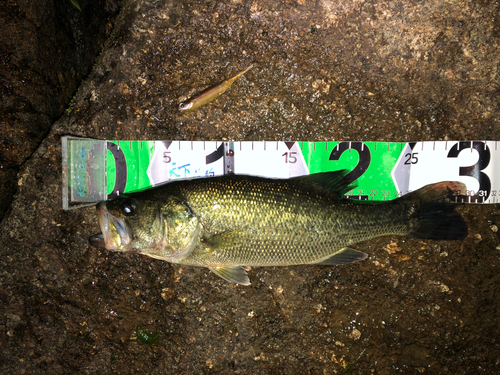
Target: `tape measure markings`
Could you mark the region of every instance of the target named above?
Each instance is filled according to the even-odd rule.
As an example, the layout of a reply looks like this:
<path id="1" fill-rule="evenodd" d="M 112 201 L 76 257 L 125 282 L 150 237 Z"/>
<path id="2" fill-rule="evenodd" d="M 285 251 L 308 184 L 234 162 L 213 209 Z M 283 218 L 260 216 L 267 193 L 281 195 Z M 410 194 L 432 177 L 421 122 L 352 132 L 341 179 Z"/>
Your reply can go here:
<path id="1" fill-rule="evenodd" d="M 106 141 L 72 137 L 63 137 L 63 205 L 65 209 L 90 204 L 125 193 L 141 190 L 175 179 L 213 176 L 236 173 L 279 178 L 285 178 L 340 169 L 350 169 L 347 179 L 358 185 L 346 195 L 351 198 L 380 200 L 393 199 L 433 182 L 448 180 L 462 181 L 467 187 L 467 191 L 457 193 L 457 202 L 496 203 L 500 184 L 499 166 L 495 161 L 500 159 L 496 141 L 436 141 L 414 142 L 358 142 L 354 141 L 338 142 L 297 142 L 263 141 Z"/>

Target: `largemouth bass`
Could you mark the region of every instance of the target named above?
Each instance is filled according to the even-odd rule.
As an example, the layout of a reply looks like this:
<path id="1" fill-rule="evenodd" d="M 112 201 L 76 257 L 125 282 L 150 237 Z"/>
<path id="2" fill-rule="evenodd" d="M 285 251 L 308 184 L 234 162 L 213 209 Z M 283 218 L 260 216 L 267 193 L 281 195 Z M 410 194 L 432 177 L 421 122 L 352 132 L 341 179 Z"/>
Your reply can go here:
<path id="1" fill-rule="evenodd" d="M 354 186 L 346 183 L 346 170 L 286 179 L 274 179 L 237 175 L 176 181 L 142 192 L 131 194 L 100 203 L 96 207 L 102 233 L 90 238 L 92 245 L 116 251 L 136 252 L 174 263 L 206 267 L 227 281 L 245 285 L 251 284 L 246 271 L 251 266 L 283 266 L 305 264 L 345 264 L 367 258 L 367 254 L 350 247 L 356 243 L 383 235 L 398 235 L 431 239 L 463 239 L 467 234 L 467 225 L 452 203 L 456 191 L 465 191 L 465 186 L 459 182 L 443 182 L 430 185 L 392 201 L 384 202 L 371 202 L 346 199 L 342 196 Z"/>
<path id="2" fill-rule="evenodd" d="M 252 63 L 248 68 L 229 79 L 224 81 L 218 85 L 205 91 L 201 93 L 196 97 L 186 102 L 180 103 L 178 107 L 180 111 L 191 111 L 209 103 L 217 98 L 230 88 L 233 83 L 241 76 L 244 74 L 254 66 Z"/>

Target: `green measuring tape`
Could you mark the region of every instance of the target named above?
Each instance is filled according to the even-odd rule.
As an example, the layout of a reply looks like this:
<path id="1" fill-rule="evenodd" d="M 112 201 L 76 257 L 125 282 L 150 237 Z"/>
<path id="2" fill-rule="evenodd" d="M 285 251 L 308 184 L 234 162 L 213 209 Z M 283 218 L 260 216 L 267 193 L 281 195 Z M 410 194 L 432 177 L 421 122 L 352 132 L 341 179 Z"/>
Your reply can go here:
<path id="1" fill-rule="evenodd" d="M 442 181 L 461 181 L 467 186 L 467 191 L 457 192 L 457 202 L 482 203 L 498 203 L 497 194 L 500 190 L 500 167 L 497 163 L 500 157 L 497 141 L 435 141 L 413 142 L 316 142 L 246 141 L 239 142 L 223 141 L 116 141 L 69 137 L 62 137 L 63 166 L 63 209 L 69 209 L 92 204 L 124 194 L 142 190 L 177 179 L 217 176 L 228 174 L 245 174 L 276 178 L 286 178 L 315 173 L 345 169 L 350 171 L 347 177 L 351 182 L 356 181 L 356 187 L 346 195 L 350 198 L 365 200 L 386 200 L 393 199 L 431 183 Z"/>

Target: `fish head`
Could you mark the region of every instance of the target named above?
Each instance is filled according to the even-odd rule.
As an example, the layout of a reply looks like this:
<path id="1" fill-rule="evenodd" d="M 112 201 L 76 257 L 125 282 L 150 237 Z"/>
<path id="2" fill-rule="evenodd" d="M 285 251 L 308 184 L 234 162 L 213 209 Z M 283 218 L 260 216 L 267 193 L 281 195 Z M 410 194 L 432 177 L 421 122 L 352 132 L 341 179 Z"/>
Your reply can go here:
<path id="1" fill-rule="evenodd" d="M 90 239 L 91 244 L 97 247 L 105 248 L 109 250 L 127 252 L 141 252 L 148 248 L 156 246 L 162 239 L 162 224 L 156 204 L 147 204 L 131 197 L 123 196 L 115 199 L 101 202 L 96 205 L 96 209 L 99 223 L 101 229 L 101 233 L 93 236 Z"/>
<path id="2" fill-rule="evenodd" d="M 181 102 L 178 107 L 179 111 L 185 111 L 189 110 L 193 106 L 193 102 Z"/>
<path id="3" fill-rule="evenodd" d="M 90 238 L 90 243 L 94 246 L 116 251 L 141 253 L 156 258 L 176 262 L 188 255 L 196 245 L 201 228 L 199 218 L 193 214 L 189 206 L 179 199 L 174 197 L 167 197 L 166 202 L 161 202 L 157 200 L 143 200 L 124 196 L 107 201 L 98 203 L 96 207 L 101 233 L 95 235 Z"/>

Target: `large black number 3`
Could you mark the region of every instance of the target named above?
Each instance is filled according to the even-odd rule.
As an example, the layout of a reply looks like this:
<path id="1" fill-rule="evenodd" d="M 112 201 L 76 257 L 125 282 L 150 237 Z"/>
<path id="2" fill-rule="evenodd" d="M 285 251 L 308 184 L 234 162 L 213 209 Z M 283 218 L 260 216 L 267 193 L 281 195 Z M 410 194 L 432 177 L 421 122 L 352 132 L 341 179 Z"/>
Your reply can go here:
<path id="1" fill-rule="evenodd" d="M 353 170 L 346 175 L 345 180 L 348 184 L 352 183 L 362 175 L 368 169 L 371 160 L 371 156 L 369 148 L 361 142 L 341 142 L 333 149 L 328 159 L 338 161 L 340 157 L 345 151 L 349 149 L 353 149 L 357 151 L 359 155 L 359 161 Z"/>
<path id="2" fill-rule="evenodd" d="M 475 178 L 479 183 L 479 189 L 477 193 L 470 197 L 470 202 L 484 202 L 490 196 L 491 190 L 491 182 L 489 177 L 483 171 L 489 164 L 491 156 L 489 147 L 484 142 L 476 141 L 473 142 L 461 141 L 451 148 L 447 156 L 449 158 L 457 158 L 461 151 L 472 148 L 478 152 L 479 156 L 477 163 L 471 166 L 463 167 L 459 167 L 459 176 L 467 176 Z M 467 197 L 463 196 L 458 198 L 460 202 L 467 201 Z"/>

